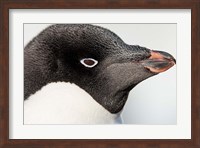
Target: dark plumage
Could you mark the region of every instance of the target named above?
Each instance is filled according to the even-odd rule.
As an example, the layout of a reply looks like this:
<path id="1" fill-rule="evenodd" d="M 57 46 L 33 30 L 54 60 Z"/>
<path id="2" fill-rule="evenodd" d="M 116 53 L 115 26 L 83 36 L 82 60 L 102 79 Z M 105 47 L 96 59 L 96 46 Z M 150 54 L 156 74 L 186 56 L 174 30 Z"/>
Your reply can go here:
<path id="1" fill-rule="evenodd" d="M 26 99 L 48 83 L 61 81 L 74 83 L 79 86 L 87 92 L 100 104 L 111 113 L 117 113 L 122 109 L 127 99 L 130 90 L 140 82 L 154 75 L 171 67 L 175 62 L 174 58 L 167 53 L 162 52 L 152 51 L 146 48 L 134 45 L 128 45 L 121 40 L 116 34 L 104 28 L 86 24 L 59 24 L 57 25 L 53 25 L 44 30 L 27 45 L 24 50 L 24 97 Z M 85 67 L 80 61 L 85 58 L 91 58 L 97 60 L 98 64 L 92 68 Z"/>

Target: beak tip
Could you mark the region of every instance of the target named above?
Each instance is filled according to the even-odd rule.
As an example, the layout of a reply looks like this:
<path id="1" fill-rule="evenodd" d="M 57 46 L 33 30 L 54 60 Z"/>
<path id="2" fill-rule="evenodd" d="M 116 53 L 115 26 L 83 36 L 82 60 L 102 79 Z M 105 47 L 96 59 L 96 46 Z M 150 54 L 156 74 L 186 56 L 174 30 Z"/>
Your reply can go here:
<path id="1" fill-rule="evenodd" d="M 176 62 L 176 59 L 175 58 L 171 59 L 173 60 L 175 66 Z"/>

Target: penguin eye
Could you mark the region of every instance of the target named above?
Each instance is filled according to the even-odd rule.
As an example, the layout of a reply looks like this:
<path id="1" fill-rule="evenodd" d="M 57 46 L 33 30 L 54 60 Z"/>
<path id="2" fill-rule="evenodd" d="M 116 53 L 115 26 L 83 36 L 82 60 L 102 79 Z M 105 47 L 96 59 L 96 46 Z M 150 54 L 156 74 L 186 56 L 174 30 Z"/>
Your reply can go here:
<path id="1" fill-rule="evenodd" d="M 81 60 L 80 59 L 81 64 L 82 64 L 86 67 L 91 68 L 97 65 L 98 63 L 98 61 L 94 59 L 90 58 L 85 58 Z"/>

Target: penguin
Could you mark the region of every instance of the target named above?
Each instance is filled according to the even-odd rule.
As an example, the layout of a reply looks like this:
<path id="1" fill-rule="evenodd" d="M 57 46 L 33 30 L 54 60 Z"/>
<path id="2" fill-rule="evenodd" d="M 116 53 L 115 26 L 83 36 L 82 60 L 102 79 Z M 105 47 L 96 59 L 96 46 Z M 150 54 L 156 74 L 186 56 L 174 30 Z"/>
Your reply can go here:
<path id="1" fill-rule="evenodd" d="M 138 84 L 144 80 L 167 70 L 173 66 L 176 62 L 175 58 L 167 52 L 148 49 L 148 48 L 137 45 L 127 45 L 121 38 L 111 31 L 102 27 L 89 24 L 55 24 L 46 28 L 28 43 L 24 49 L 24 124 L 114 124 L 123 122 L 120 115 L 127 100 L 130 91 Z"/>

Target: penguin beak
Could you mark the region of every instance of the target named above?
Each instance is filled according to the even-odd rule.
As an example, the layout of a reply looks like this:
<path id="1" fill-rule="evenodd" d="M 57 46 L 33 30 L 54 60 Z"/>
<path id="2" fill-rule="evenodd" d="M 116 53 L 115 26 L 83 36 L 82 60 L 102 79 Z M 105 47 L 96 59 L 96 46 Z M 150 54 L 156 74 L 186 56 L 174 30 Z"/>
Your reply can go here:
<path id="1" fill-rule="evenodd" d="M 173 56 L 168 53 L 161 51 L 157 51 L 151 50 L 150 53 L 151 54 L 149 58 L 143 61 L 142 60 L 142 65 L 149 70 L 154 73 L 160 73 L 165 71 L 172 67 L 172 66 L 176 64 L 176 61 Z"/>

